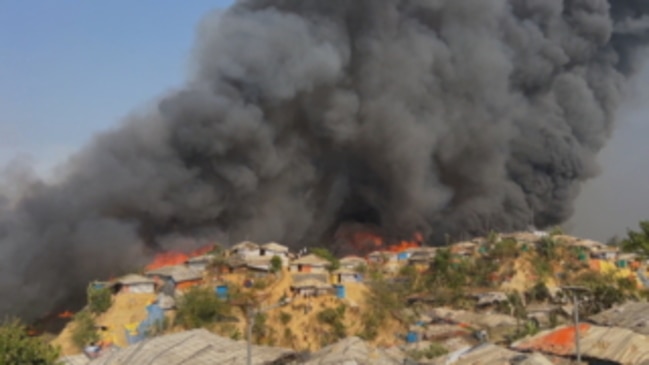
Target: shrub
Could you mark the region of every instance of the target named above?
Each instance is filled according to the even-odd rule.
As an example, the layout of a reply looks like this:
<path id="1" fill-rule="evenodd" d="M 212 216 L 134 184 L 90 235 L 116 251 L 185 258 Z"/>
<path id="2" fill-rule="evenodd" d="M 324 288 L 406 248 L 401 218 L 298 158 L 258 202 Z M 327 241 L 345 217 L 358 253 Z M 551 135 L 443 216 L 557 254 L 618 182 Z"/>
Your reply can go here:
<path id="1" fill-rule="evenodd" d="M 273 273 L 276 273 L 281 271 L 282 269 L 282 265 L 283 263 L 280 257 L 275 255 L 275 256 L 272 257 L 270 262 L 271 264 L 271 269 Z"/>
<path id="2" fill-rule="evenodd" d="M 41 339 L 36 337 L 30 337 L 25 326 L 19 320 L 10 320 L 3 323 L 0 327 L 0 364 L 4 365 L 23 364 L 46 365 L 55 365 L 59 355 L 59 349 L 52 346 Z"/>
<path id="3" fill-rule="evenodd" d="M 333 331 L 332 335 L 334 340 L 345 338 L 347 336 L 346 332 L 346 328 L 342 321 L 344 317 L 345 311 L 345 307 L 342 305 L 335 309 L 329 308 L 325 309 L 318 313 L 317 317 L 319 321 L 330 326 Z"/>
<path id="4" fill-rule="evenodd" d="M 88 298 L 88 305 L 91 312 L 95 314 L 100 314 L 105 312 L 111 307 L 112 303 L 112 296 L 110 288 L 105 287 L 103 288 L 96 288 L 90 287 L 87 294 Z"/>
<path id="5" fill-rule="evenodd" d="M 491 256 L 501 259 L 509 258 L 513 258 L 517 257 L 519 253 L 517 241 L 513 238 L 505 238 L 495 244 L 491 252 Z"/>
<path id="6" fill-rule="evenodd" d="M 286 325 L 291 321 L 292 317 L 290 313 L 284 312 L 283 311 L 279 313 L 280 322 L 284 325 Z"/>
<path id="7" fill-rule="evenodd" d="M 176 318 L 177 323 L 188 329 L 204 327 L 223 319 L 230 313 L 230 307 L 226 302 L 219 300 L 217 296 L 210 290 L 206 288 L 194 287 L 187 291 L 184 295 L 178 302 L 178 308 Z"/>
<path id="8" fill-rule="evenodd" d="M 100 339 L 92 313 L 88 309 L 84 309 L 76 314 L 74 317 L 74 327 L 72 333 L 72 340 L 79 350 L 81 350 L 90 343 L 96 342 Z"/>
<path id="9" fill-rule="evenodd" d="M 267 328 L 266 324 L 267 320 L 267 315 L 264 313 L 256 313 L 256 314 L 253 320 L 252 332 L 255 342 L 259 343 L 263 338 L 267 336 Z"/>
<path id="10" fill-rule="evenodd" d="M 329 264 L 328 269 L 330 271 L 334 271 L 340 268 L 340 262 L 338 258 L 333 255 L 330 251 L 325 248 L 313 248 L 312 250 L 311 248 L 311 253 L 324 259 L 330 262 L 330 266 Z"/>
<path id="11" fill-rule="evenodd" d="M 444 355 L 448 353 L 447 349 L 439 343 L 434 342 L 429 345 L 428 348 L 420 350 L 414 350 L 408 353 L 413 359 L 418 361 L 425 358 L 430 360 Z"/>
<path id="12" fill-rule="evenodd" d="M 550 230 L 549 234 L 550 236 L 554 236 L 563 235 L 564 234 L 563 229 L 559 226 L 555 226 Z"/>
<path id="13" fill-rule="evenodd" d="M 638 254 L 646 258 L 649 257 L 649 221 L 643 221 L 639 223 L 640 231 L 629 230 L 627 236 L 621 243 L 621 247 L 623 251 L 628 252 L 633 252 Z"/>
<path id="14" fill-rule="evenodd" d="M 531 301 L 545 301 L 551 298 L 551 294 L 549 290 L 543 281 L 539 281 L 527 292 L 528 296 Z"/>

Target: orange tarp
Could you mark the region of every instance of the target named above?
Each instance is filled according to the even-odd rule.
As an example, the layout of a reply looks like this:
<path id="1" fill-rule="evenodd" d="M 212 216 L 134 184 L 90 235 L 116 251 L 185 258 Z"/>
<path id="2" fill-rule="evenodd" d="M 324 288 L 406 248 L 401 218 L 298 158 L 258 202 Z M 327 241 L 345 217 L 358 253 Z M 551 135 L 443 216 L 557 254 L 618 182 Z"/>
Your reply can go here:
<path id="1" fill-rule="evenodd" d="M 527 341 L 517 346 L 518 349 L 521 349 L 551 353 L 559 355 L 569 355 L 574 352 L 574 348 L 576 335 L 574 326 L 568 326 L 551 332 L 546 335 Z M 592 327 L 588 324 L 583 323 L 579 325 L 580 336 L 588 331 Z"/>
<path id="2" fill-rule="evenodd" d="M 201 278 L 197 280 L 187 281 L 181 282 L 176 285 L 176 289 L 181 290 L 189 289 L 190 288 L 194 286 L 200 285 L 202 282 Z"/>

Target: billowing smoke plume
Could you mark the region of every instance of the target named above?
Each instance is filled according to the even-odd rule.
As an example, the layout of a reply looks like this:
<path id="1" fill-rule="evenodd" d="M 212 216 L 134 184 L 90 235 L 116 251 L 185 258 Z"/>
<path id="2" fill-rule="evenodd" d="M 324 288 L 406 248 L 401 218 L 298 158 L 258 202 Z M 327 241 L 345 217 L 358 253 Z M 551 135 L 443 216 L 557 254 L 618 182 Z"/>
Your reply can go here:
<path id="1" fill-rule="evenodd" d="M 81 289 L 89 279 L 100 278 L 140 262 L 143 246 L 154 248 L 197 238 L 216 238 L 229 242 L 245 238 L 260 241 L 277 240 L 291 245 L 324 244 L 342 223 L 355 222 L 379 225 L 387 235 L 406 236 L 420 230 L 433 245 L 439 235 L 471 235 L 491 229 L 510 230 L 559 224 L 571 216 L 581 182 L 598 174 L 595 157 L 611 133 L 616 106 L 627 78 L 635 73 L 635 51 L 649 39 L 649 1 L 636 0 L 241 0 L 228 11 L 208 16 L 199 31 L 195 73 L 183 90 L 167 97 L 151 113 L 133 117 L 120 128 L 99 136 L 68 163 L 66 176 L 57 184 L 30 183 L 20 199 L 8 199 L 0 208 L 0 313 L 18 313 L 27 316 L 49 310 Z"/>

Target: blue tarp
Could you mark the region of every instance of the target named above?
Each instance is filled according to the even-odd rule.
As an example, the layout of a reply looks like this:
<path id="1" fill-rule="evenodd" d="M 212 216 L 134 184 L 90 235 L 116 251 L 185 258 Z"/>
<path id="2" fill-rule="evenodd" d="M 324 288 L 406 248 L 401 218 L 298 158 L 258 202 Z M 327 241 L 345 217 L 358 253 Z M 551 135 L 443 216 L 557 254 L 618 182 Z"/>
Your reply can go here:
<path id="1" fill-rule="evenodd" d="M 156 304 L 153 304 L 146 307 L 147 313 L 147 318 L 138 325 L 137 331 L 137 335 L 132 335 L 126 330 L 126 337 L 129 344 L 133 344 L 143 340 L 146 336 L 155 326 L 163 323 L 165 318 L 164 311 L 161 307 Z"/>
<path id="2" fill-rule="evenodd" d="M 343 299 L 346 297 L 346 293 L 345 286 L 343 285 L 335 285 L 336 293 L 337 297 Z"/>
<path id="3" fill-rule="evenodd" d="M 215 291 L 218 298 L 222 300 L 226 300 L 228 297 L 228 286 L 226 285 L 220 285 L 215 288 Z"/>

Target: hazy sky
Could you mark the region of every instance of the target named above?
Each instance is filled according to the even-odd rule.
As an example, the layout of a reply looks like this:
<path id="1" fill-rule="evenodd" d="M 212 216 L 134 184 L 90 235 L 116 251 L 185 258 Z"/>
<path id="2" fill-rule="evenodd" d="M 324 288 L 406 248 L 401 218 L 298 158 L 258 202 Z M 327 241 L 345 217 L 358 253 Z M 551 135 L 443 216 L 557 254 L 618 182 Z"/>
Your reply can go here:
<path id="1" fill-rule="evenodd" d="M 197 0 L 188 1 L 144 0 L 74 1 L 70 0 L 40 1 L 4 0 L 0 2 L 0 165 L 19 155 L 30 155 L 39 170 L 46 170 L 89 139 L 97 131 L 113 126 L 126 114 L 182 82 L 185 77 L 197 23 L 210 10 L 228 5 L 233 1 Z"/>
<path id="2" fill-rule="evenodd" d="M 117 125 L 123 116 L 182 83 L 187 73 L 191 49 L 197 23 L 210 10 L 227 6 L 233 1 L 194 0 L 183 2 L 160 0 L 73 1 L 69 0 L 39 1 L 4 0 L 0 2 L 0 167 L 17 157 L 29 157 L 38 171 L 47 171 L 88 140 L 98 131 Z M 646 115 L 649 111 L 649 70 L 638 80 L 638 90 L 620 111 L 619 126 L 613 139 L 601 156 L 602 176 L 588 184 L 579 200 L 577 216 L 567 226 L 576 233 L 603 240 L 634 226 L 639 219 L 649 219 L 649 145 L 646 141 L 649 131 Z"/>

